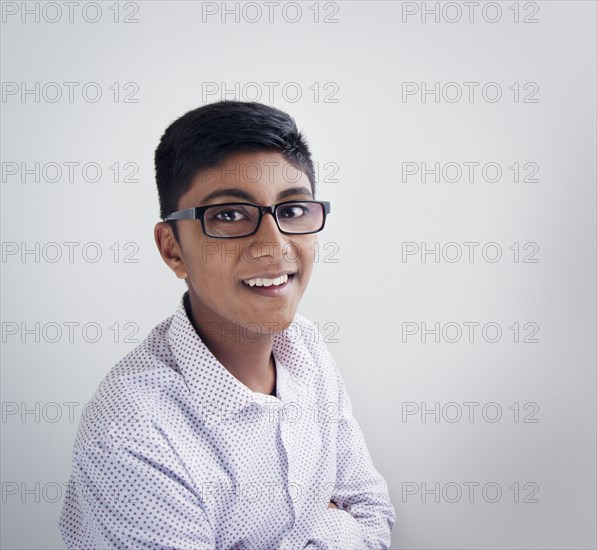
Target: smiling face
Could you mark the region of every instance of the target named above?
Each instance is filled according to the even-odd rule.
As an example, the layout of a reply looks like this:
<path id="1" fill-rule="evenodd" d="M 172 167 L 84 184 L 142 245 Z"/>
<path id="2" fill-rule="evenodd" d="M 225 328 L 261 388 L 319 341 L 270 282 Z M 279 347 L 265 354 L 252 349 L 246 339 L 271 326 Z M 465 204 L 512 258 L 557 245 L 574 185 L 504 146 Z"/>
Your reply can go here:
<path id="1" fill-rule="evenodd" d="M 181 220 L 177 222 L 180 247 L 173 238 L 171 230 L 163 221 L 156 226 L 156 240 L 162 256 L 178 277 L 187 279 L 196 328 L 205 331 L 225 326 L 250 340 L 258 335 L 270 334 L 287 328 L 293 319 L 312 272 L 316 234 L 288 235 L 280 232 L 272 215 L 264 214 L 257 232 L 252 235 L 233 239 L 216 239 L 204 235 L 199 220 Z M 292 200 L 313 200 L 309 178 L 275 152 L 234 153 L 219 167 L 196 174 L 188 190 L 179 200 L 178 209 L 232 202 L 249 202 L 265 206 Z M 240 219 L 244 214 L 233 211 L 224 211 L 218 215 L 219 223 Z M 288 281 L 279 286 L 258 286 L 266 281 L 254 280 L 261 277 L 274 278 L 279 277 L 278 284 L 288 276 Z M 296 216 L 300 213 L 291 209 L 283 215 L 290 217 Z M 252 280 L 253 287 L 243 281 Z"/>

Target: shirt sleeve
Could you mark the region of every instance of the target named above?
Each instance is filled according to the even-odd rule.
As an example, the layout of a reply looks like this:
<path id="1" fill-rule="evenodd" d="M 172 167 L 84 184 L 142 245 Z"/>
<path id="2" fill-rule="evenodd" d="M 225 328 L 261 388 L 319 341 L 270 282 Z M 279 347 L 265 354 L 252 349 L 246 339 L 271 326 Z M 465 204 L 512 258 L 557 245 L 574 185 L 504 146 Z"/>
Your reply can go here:
<path id="1" fill-rule="evenodd" d="M 149 437 L 144 441 L 136 440 L 123 442 L 113 445 L 103 442 L 87 443 L 74 451 L 72 472 L 59 524 L 63 538 L 69 549 L 137 548 L 154 549 L 176 548 L 215 549 L 214 535 L 197 494 L 182 478 L 178 461 L 168 447 Z"/>
<path id="2" fill-rule="evenodd" d="M 374 466 L 359 425 L 352 413 L 352 405 L 340 372 L 329 351 L 325 350 L 333 366 L 338 387 L 338 403 L 339 407 L 337 437 L 337 475 L 335 487 L 330 500 L 338 506 L 338 510 L 329 507 L 305 548 L 382 549 L 387 550 L 391 543 L 390 535 L 396 518 L 394 508 L 390 501 L 387 483 Z"/>
<path id="3" fill-rule="evenodd" d="M 327 509 L 311 535 L 307 544 L 304 548 L 310 550 L 329 550 L 333 549 L 342 550 L 354 550 L 364 548 L 363 535 L 360 525 L 356 519 L 344 510 L 333 508 L 327 508 Z"/>

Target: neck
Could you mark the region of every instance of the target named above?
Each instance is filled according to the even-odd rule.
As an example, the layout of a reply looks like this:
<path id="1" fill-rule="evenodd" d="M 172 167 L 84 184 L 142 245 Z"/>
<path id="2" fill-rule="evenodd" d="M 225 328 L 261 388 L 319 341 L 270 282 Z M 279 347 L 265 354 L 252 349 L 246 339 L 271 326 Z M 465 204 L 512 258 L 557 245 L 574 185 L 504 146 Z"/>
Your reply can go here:
<path id="1" fill-rule="evenodd" d="M 189 292 L 190 311 L 189 318 L 197 333 L 213 355 L 232 375 L 251 390 L 269 395 L 276 389 L 276 370 L 272 351 L 273 345 L 273 337 L 268 333 L 256 333 L 246 334 L 242 327 L 223 320 L 208 322 L 204 313 L 199 311 Z"/>

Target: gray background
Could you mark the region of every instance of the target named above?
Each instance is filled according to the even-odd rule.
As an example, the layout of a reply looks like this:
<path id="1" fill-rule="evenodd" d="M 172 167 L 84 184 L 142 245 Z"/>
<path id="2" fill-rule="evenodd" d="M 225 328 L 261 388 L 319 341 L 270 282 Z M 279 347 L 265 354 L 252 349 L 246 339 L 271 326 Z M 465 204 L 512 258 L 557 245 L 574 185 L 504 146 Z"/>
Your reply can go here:
<path id="1" fill-rule="evenodd" d="M 113 2 L 100 2 L 101 18 L 89 2 L 74 8 L 72 23 L 64 4 L 25 3 L 40 15 L 11 14 L 21 3 L 2 3 L 2 78 L 7 94 L 2 100 L 2 359 L 2 548 L 63 548 L 57 525 L 80 410 L 109 369 L 159 322 L 173 313 L 185 288 L 161 260 L 152 237 L 158 211 L 152 156 L 163 130 L 179 115 L 208 101 L 234 97 L 237 81 L 241 99 L 270 100 L 265 82 L 277 82 L 272 103 L 292 115 L 306 135 L 320 169 L 317 197 L 332 202 L 333 210 L 320 242 L 322 252 L 298 312 L 317 322 L 341 370 L 375 464 L 387 480 L 397 515 L 392 548 L 595 548 L 595 2 L 480 2 L 470 18 L 463 3 L 439 4 L 439 15 L 421 13 L 435 2 L 320 2 L 318 23 L 314 2 L 300 2 L 301 16 L 295 23 L 296 7 L 277 2 L 271 23 L 264 4 L 259 22 L 257 5 L 238 4 L 239 16 L 221 19 L 222 3 L 154 2 L 121 3 L 117 24 Z M 484 181 L 479 167 L 473 182 L 401 178 L 406 163 L 497 163 L 503 172 L 499 182 Z M 431 88 L 436 81 L 447 96 L 402 96 L 404 81 Z M 65 162 L 98 163 L 103 173 L 98 182 L 76 169 L 70 183 Z M 113 164 L 138 164 L 137 182 L 114 181 Z M 478 82 L 473 100 L 448 101 L 458 88 L 450 83 Z M 430 248 L 440 242 L 440 257 L 402 254 L 405 242 Z M 529 166 L 538 166 L 537 181 L 514 181 L 514 162 Z M 403 336 L 404 327 L 423 328 L 444 327 L 439 337 Z M 488 81 L 500 84 L 503 94 L 499 102 L 485 100 L 480 90 Z M 485 260 L 480 248 L 491 241 L 499 244 L 503 255 L 497 263 Z M 102 98 L 94 103 L 82 96 L 82 87 L 91 81 L 102 87 Z M 488 323 L 499 323 L 503 337 L 492 344 L 480 331 Z M 44 176 L 10 174 L 15 166 L 37 164 Z M 471 343 L 466 332 L 453 343 L 465 323 L 479 323 Z M 49 163 L 63 165 L 63 178 L 54 182 Z M 39 82 L 41 96 L 21 95 L 23 84 L 31 89 Z M 439 415 L 405 414 L 438 405 Z M 59 83 L 64 96 L 56 102 L 49 82 Z M 481 243 L 469 262 L 465 242 Z M 101 246 L 102 258 L 94 263 L 90 242 Z M 479 403 L 470 422 L 464 402 Z M 205 84 L 214 83 L 219 93 L 205 97 Z M 64 82 L 76 82 L 72 103 Z M 78 243 L 70 263 L 66 242 Z M 58 243 L 63 257 L 52 263 L 56 250 L 49 243 Z M 516 103 L 511 86 L 518 81 L 521 93 Z M 20 253 L 39 245 L 39 257 Z M 466 256 L 451 263 L 457 249 L 456 242 Z M 514 261 L 513 242 L 520 246 L 519 262 Z M 41 330 L 23 335 L 21 324 Z M 520 342 L 510 326 L 520 322 Z M 70 342 L 67 322 L 77 323 Z M 440 493 L 421 497 L 439 483 Z M 303 93 L 297 102 L 289 93 L 297 89 Z M 502 419 L 490 422 L 499 406 Z M 498 484 L 503 494 L 491 503 Z M 126 14 L 138 22 L 122 23 Z"/>

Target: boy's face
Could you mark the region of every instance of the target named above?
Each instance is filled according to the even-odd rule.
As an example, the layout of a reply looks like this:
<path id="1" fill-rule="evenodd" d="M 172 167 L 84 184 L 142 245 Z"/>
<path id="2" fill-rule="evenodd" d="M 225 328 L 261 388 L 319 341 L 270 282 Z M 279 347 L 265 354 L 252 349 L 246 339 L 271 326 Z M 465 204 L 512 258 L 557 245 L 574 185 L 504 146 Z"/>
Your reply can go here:
<path id="1" fill-rule="evenodd" d="M 176 244 L 169 226 L 163 222 L 156 224 L 155 237 L 162 256 L 178 277 L 187 279 L 195 321 L 203 331 L 214 331 L 225 323 L 239 330 L 238 338 L 256 339 L 255 333 L 266 334 L 280 331 L 288 327 L 293 319 L 312 272 L 317 234 L 289 235 L 281 234 L 272 215 L 264 214 L 257 232 L 249 236 L 231 239 L 218 239 L 204 236 L 199 219 L 178 221 L 180 247 Z M 281 154 L 273 152 L 236 153 L 218 167 L 195 175 L 189 190 L 180 198 L 178 210 L 199 206 L 231 202 L 250 202 L 261 205 L 271 205 L 288 200 L 313 200 L 309 178 L 287 162 Z M 271 286 L 261 290 L 257 286 L 251 287 L 242 282 L 260 276 L 274 277 L 281 273 L 289 273 L 289 281 L 279 288 Z"/>

